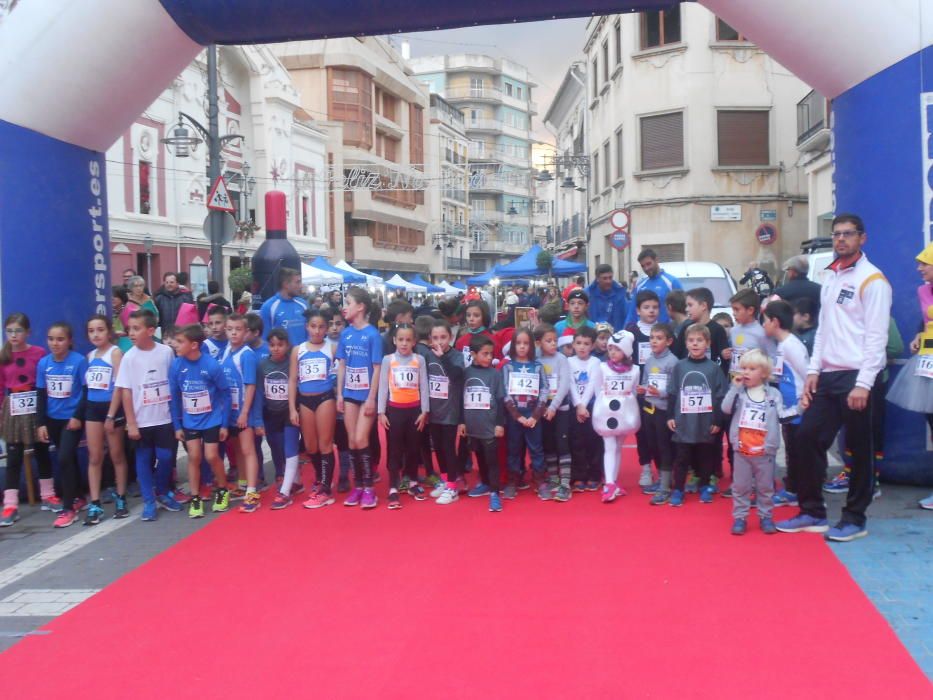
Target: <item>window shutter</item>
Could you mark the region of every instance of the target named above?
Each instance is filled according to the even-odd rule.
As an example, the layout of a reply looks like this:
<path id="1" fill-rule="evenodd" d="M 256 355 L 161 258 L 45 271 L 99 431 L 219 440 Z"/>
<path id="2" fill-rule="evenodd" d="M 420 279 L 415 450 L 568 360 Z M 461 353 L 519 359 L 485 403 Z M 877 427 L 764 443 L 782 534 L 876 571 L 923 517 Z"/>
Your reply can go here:
<path id="1" fill-rule="evenodd" d="M 728 111 L 720 110 L 718 114 L 718 145 L 720 166 L 766 166 L 770 164 L 769 143 L 769 111 Z"/>
<path id="2" fill-rule="evenodd" d="M 684 163 L 683 146 L 683 112 L 666 114 L 641 118 L 641 136 L 642 170 L 650 170 L 668 168 L 683 167 Z"/>
<path id="3" fill-rule="evenodd" d="M 653 244 L 650 246 L 658 256 L 658 260 L 661 262 L 662 270 L 664 262 L 683 262 L 685 259 L 685 246 L 680 242 L 675 244 Z"/>

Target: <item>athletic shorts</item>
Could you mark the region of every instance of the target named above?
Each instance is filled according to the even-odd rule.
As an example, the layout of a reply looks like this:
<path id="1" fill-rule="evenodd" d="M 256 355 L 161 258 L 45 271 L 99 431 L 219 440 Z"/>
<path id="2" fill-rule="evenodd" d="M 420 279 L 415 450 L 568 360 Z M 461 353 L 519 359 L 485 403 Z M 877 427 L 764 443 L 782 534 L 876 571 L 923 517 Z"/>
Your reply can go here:
<path id="1" fill-rule="evenodd" d="M 174 429 L 171 423 L 139 428 L 141 438 L 138 443 L 146 447 L 152 447 L 160 449 L 175 450 L 177 445 Z"/>
<path id="2" fill-rule="evenodd" d="M 359 399 L 344 397 L 344 402 L 349 403 L 360 406 L 363 405 L 364 401 Z"/>
<path id="3" fill-rule="evenodd" d="M 110 402 L 101 402 L 87 401 L 85 406 L 84 419 L 87 422 L 105 422 L 110 408 Z M 123 408 L 119 407 L 114 419 L 114 426 L 123 426 L 126 422 Z"/>
<path id="4" fill-rule="evenodd" d="M 298 402 L 300 406 L 303 406 L 312 411 L 315 411 L 324 403 L 331 400 L 335 400 L 335 395 L 332 389 L 318 394 L 305 395 L 300 393 L 298 396 Z M 351 399 L 344 399 L 349 401 Z"/>
<path id="5" fill-rule="evenodd" d="M 195 430 L 184 429 L 184 435 L 186 441 L 196 440 L 200 439 L 205 443 L 216 444 L 220 442 L 219 436 L 220 426 L 216 426 L 203 429 Z"/>

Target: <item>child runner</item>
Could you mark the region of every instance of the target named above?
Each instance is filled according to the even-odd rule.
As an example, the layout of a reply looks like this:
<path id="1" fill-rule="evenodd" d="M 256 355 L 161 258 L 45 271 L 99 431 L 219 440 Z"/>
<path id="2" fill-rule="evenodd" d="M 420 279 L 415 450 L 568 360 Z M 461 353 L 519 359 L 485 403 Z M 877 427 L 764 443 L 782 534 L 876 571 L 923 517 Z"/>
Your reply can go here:
<path id="1" fill-rule="evenodd" d="M 335 384 L 333 346 L 326 341 L 328 321 L 319 309 L 309 309 L 306 313 L 306 330 L 308 340 L 292 349 L 289 370 L 289 412 L 292 424 L 299 427 L 307 450 L 315 470 L 316 480 L 310 496 L 304 503 L 304 508 L 315 509 L 333 504 L 332 486 L 335 464 L 333 446 L 337 404 L 335 400 L 334 388 Z M 287 494 L 292 482 L 287 477 L 281 488 L 283 494 Z"/>
<path id="2" fill-rule="evenodd" d="M 592 355 L 601 362 L 605 361 L 607 352 L 609 338 L 613 335 L 615 329 L 608 323 L 602 322 L 597 324 L 595 328 L 596 332 L 596 341 L 593 348 Z"/>
<path id="3" fill-rule="evenodd" d="M 54 491 L 52 468 L 47 444 L 35 441 L 37 411 L 36 370 L 39 362 L 46 353 L 42 347 L 28 345 L 30 322 L 25 314 L 17 312 L 9 315 L 4 322 L 6 341 L 0 351 L 0 386 L 4 394 L 0 433 L 7 446 L 7 458 L 3 510 L 0 520 L 0 527 L 12 526 L 19 518 L 18 508 L 21 473 L 25 450 L 31 446 L 38 465 L 42 510 L 58 513 L 62 511 L 62 503 Z"/>
<path id="4" fill-rule="evenodd" d="M 570 402 L 569 395 L 572 382 L 568 360 L 564 355 L 557 352 L 558 337 L 555 328 L 549 324 L 539 324 L 534 330 L 539 359 L 544 371 L 547 381 L 545 385 L 546 393 L 542 398 L 546 403 L 547 407 L 543 416 L 542 443 L 549 484 L 554 499 L 560 502 L 565 502 L 571 499 L 571 459 L 569 439 L 570 417 Z"/>
<path id="5" fill-rule="evenodd" d="M 228 343 L 226 328 L 227 318 L 227 313 L 225 308 L 221 306 L 213 306 L 208 313 L 207 332 L 208 336 L 204 342 L 203 347 L 212 358 L 220 362 Z"/>
<path id="6" fill-rule="evenodd" d="M 246 344 L 246 322 L 243 315 L 234 313 L 227 317 L 227 330 L 228 344 L 220 361 L 226 376 L 231 398 L 231 408 L 228 420 L 229 447 L 235 456 L 239 476 L 238 491 L 242 490 L 244 471 L 246 484 L 244 503 L 239 508 L 240 512 L 251 513 L 259 509 L 261 499 L 258 489 L 258 460 L 255 450 L 254 429 L 258 425 L 254 410 L 257 370 L 256 356 Z"/>
<path id="7" fill-rule="evenodd" d="M 497 439 L 505 436 L 505 414 L 504 407 L 505 393 L 502 373 L 492 367 L 494 344 L 490 337 L 473 333 L 470 346 L 473 362 L 464 370 L 463 405 L 463 420 L 458 429 L 460 440 L 469 439 L 471 449 L 476 456 L 481 480 L 485 484 L 490 498 L 489 511 L 496 512 L 503 510 L 499 489 L 499 478 L 500 470 L 498 456 Z"/>
<path id="8" fill-rule="evenodd" d="M 760 527 L 765 534 L 775 534 L 777 530 L 772 518 L 772 496 L 774 492 L 775 458 L 780 442 L 780 416 L 783 406 L 780 392 L 766 383 L 771 376 L 772 364 L 768 356 L 759 350 L 749 350 L 743 354 L 739 366 L 741 373 L 736 375 L 722 402 L 722 413 L 735 416 L 731 423 L 732 442 L 735 447 L 735 462 L 733 478 L 733 535 L 744 535 L 747 529 L 747 519 L 752 493 L 756 496 Z"/>
<path id="9" fill-rule="evenodd" d="M 600 366 L 600 361 L 591 355 L 597 336 L 595 328 L 583 327 L 578 330 L 573 340 L 574 357 L 568 359 L 573 385 L 570 395 L 575 411 L 575 420 L 571 421 L 570 438 L 572 462 L 573 490 L 578 492 L 587 491 L 597 491 L 601 480 L 603 463 L 603 442 L 594 432 L 591 417 L 595 395 L 596 381 Z"/>
<path id="10" fill-rule="evenodd" d="M 537 480 L 539 499 L 549 500 L 553 497 L 545 473 L 542 440 L 542 427 L 540 421 L 546 408 L 546 400 L 542 393 L 547 391 L 547 381 L 542 364 L 535 359 L 534 339 L 530 330 L 520 327 L 514 333 L 509 350 L 509 359 L 502 370 L 502 377 L 506 392 L 504 403 L 508 418 L 506 431 L 508 447 L 507 458 L 509 481 L 502 494 L 504 498 L 513 499 L 517 496 L 519 478 L 524 469 L 525 448 L 530 453 L 531 465 Z"/>
<path id="11" fill-rule="evenodd" d="M 299 468 L 300 421 L 297 415 L 291 415 L 290 357 L 291 353 L 288 333 L 282 328 L 274 328 L 268 334 L 269 355 L 259 361 L 259 380 L 262 388 L 257 392 L 257 399 L 261 405 L 263 424 L 263 433 L 269 445 L 276 474 L 282 473 L 281 481 L 276 477 L 279 490 L 271 506 L 271 510 L 280 510 L 292 504 L 291 495 L 303 491 Z"/>
<path id="12" fill-rule="evenodd" d="M 420 432 L 425 429 L 429 416 L 429 397 L 425 359 L 412 351 L 416 341 L 414 325 L 397 322 L 391 330 L 396 352 L 383 357 L 379 382 L 378 399 L 379 422 L 387 435 L 388 466 L 390 478 L 388 509 L 401 509 L 399 494 L 400 473 L 404 464 L 410 484 L 409 493 L 416 500 L 425 500 L 424 490 L 418 485 L 417 467 L 420 457 Z"/>
<path id="13" fill-rule="evenodd" d="M 489 306 L 482 300 L 473 300 L 468 303 L 464 312 L 465 324 L 465 331 L 460 334 L 455 343 L 455 348 L 462 353 L 465 367 L 469 367 L 472 360 L 471 341 L 475 335 L 484 335 L 494 341 L 494 358 L 498 352 L 493 335 L 490 329 L 491 317 Z"/>
<path id="14" fill-rule="evenodd" d="M 669 417 L 668 426 L 673 433 L 674 453 L 674 483 L 669 505 L 676 507 L 683 506 L 687 468 L 692 466 L 699 476 L 700 503 L 712 503 L 714 491 L 709 481 L 721 461 L 721 429 L 722 423 L 721 406 L 727 384 L 721 368 L 709 358 L 710 331 L 708 325 L 696 323 L 687 328 L 684 333 L 688 356 L 675 365 L 668 384 Z M 723 332 L 719 324 L 713 324 Z"/>
<path id="15" fill-rule="evenodd" d="M 667 424 L 668 418 L 668 389 L 672 372 L 678 361 L 670 350 L 673 339 L 673 331 L 669 323 L 660 323 L 653 326 L 650 334 L 651 353 L 643 367 L 638 392 L 644 399 L 642 406 L 642 427 L 640 433 L 644 436 L 648 455 L 658 469 L 659 480 L 643 489 L 644 494 L 653 494 L 650 504 L 660 505 L 668 501 L 671 490 L 673 451 L 670 431 Z"/>
<path id="16" fill-rule="evenodd" d="M 421 481 L 426 489 L 433 490 L 445 488 L 445 482 L 439 477 L 434 468 L 434 448 L 431 435 L 430 424 L 419 434 L 420 444 L 420 462 L 424 469 L 424 476 Z M 435 357 L 431 347 L 431 334 L 433 330 L 435 320 L 431 315 L 422 314 L 413 323 L 417 341 L 414 347 L 414 352 L 421 356 L 427 366 Z"/>
<path id="17" fill-rule="evenodd" d="M 641 290 L 636 296 L 635 301 L 637 320 L 629 324 L 626 328 L 634 337 L 634 359 L 640 373 L 651 354 L 650 336 L 652 327 L 657 321 L 660 311 L 660 301 L 658 296 L 653 290 Z M 638 485 L 643 488 L 650 486 L 653 482 L 651 459 L 647 446 L 647 439 L 644 434 L 646 422 L 642 421 L 642 425 L 636 435 L 636 442 L 641 472 Z M 641 391 L 639 393 L 639 404 L 644 405 Z"/>
<path id="18" fill-rule="evenodd" d="M 446 475 L 446 482 L 438 485 L 430 494 L 441 505 L 447 505 L 458 500 L 462 479 L 457 449 L 457 430 L 461 422 L 464 367 L 462 354 L 451 347 L 452 334 L 450 326 L 446 320 L 435 320 L 430 336 L 432 356 L 428 360 L 427 366 L 430 406 L 431 436 L 441 471 Z"/>
<path id="19" fill-rule="evenodd" d="M 128 325 L 129 335 L 134 345 L 122 359 L 117 376 L 116 387 L 120 389 L 124 409 L 126 416 L 128 437 L 136 443 L 135 454 L 136 471 L 144 504 L 141 518 L 145 521 L 154 521 L 157 517 L 156 492 L 168 496 L 170 479 L 174 466 L 177 445 L 174 434 L 170 409 L 171 394 L 169 384 L 169 372 L 175 355 L 169 346 L 155 343 L 154 336 L 157 324 L 155 315 L 150 310 L 140 309 L 130 314 Z M 172 497 L 161 505 L 171 510 L 182 510 Z M 155 481 L 153 481 L 153 467 L 155 467 Z"/>
<path id="20" fill-rule="evenodd" d="M 346 295 L 344 315 L 349 325 L 342 333 L 336 356 L 338 361 L 337 380 L 337 411 L 343 413 L 350 451 L 350 465 L 354 472 L 355 486 L 344 502 L 345 506 L 361 505 L 363 509 L 376 508 L 378 501 L 373 486 L 373 468 L 369 443 L 371 429 L 376 417 L 376 399 L 378 395 L 379 370 L 382 360 L 382 343 L 378 332 L 368 321 L 373 308 L 373 300 L 365 289 L 351 286 Z"/>
<path id="21" fill-rule="evenodd" d="M 96 348 L 87 355 L 88 364 L 85 380 L 86 399 L 84 416 L 88 453 L 88 479 L 91 502 L 85 515 L 84 526 L 91 526 L 99 523 L 103 514 L 100 499 L 102 472 L 106 443 L 114 468 L 116 482 L 115 507 L 114 518 L 126 518 L 129 514 L 126 495 L 127 485 L 127 464 L 124 449 L 124 433 L 125 417 L 120 398 L 120 393 L 115 390 L 115 381 L 123 354 L 112 342 L 112 322 L 110 316 L 96 315 L 90 318 L 87 324 L 88 339 Z"/>
<path id="22" fill-rule="evenodd" d="M 556 324 L 556 332 L 558 337 L 566 335 L 573 336 L 578 329 L 584 326 L 594 327 L 594 323 L 588 319 L 587 315 L 589 302 L 589 298 L 586 292 L 581 289 L 575 289 L 567 296 L 568 314 L 566 318 Z"/>
<path id="23" fill-rule="evenodd" d="M 204 505 L 198 487 L 202 457 L 210 466 L 217 486 L 213 495 L 212 512 L 223 512 L 229 509 L 229 493 L 225 486 L 225 471 L 218 445 L 227 439 L 229 414 L 231 409 L 231 395 L 225 373 L 220 364 L 201 349 L 206 338 L 199 324 L 190 324 L 177 329 L 174 335 L 177 356 L 172 363 L 169 375 L 172 419 L 176 438 L 184 442 L 188 456 L 188 478 L 191 497 L 188 506 L 189 518 L 204 518 Z"/>
<path id="24" fill-rule="evenodd" d="M 79 477 L 77 459 L 77 448 L 81 438 L 84 408 L 82 404 L 83 388 L 87 364 L 85 357 L 73 350 L 73 333 L 70 324 L 62 321 L 51 324 L 47 334 L 49 353 L 38 362 L 36 383 L 38 404 L 36 439 L 41 442 L 55 444 L 57 453 L 62 487 L 63 508 L 54 522 L 54 527 L 61 528 L 69 526 L 75 521 L 80 506 L 77 502 Z"/>
<path id="25" fill-rule="evenodd" d="M 633 361 L 634 337 L 630 332 L 622 330 L 609 339 L 606 362 L 601 364 L 596 375 L 596 396 L 593 412 L 593 428 L 598 435 L 602 436 L 604 445 L 604 459 L 603 464 L 604 480 L 602 503 L 610 503 L 625 492 L 618 483 L 623 444 L 627 436 L 637 431 L 640 426 L 640 412 L 635 392 L 640 380 L 640 371 Z"/>

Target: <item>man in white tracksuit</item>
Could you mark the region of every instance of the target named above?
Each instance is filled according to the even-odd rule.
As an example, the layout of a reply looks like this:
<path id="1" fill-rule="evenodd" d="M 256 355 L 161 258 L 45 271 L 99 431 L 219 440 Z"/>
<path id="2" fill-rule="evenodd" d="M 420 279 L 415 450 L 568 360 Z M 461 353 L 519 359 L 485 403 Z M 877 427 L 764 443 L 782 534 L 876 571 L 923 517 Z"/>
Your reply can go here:
<path id="1" fill-rule="evenodd" d="M 848 541 L 867 535 L 866 511 L 872 500 L 874 485 L 871 392 L 884 390 L 875 380 L 886 365 L 886 348 L 892 299 L 891 286 L 878 268 L 871 264 L 862 251 L 867 236 L 861 218 L 853 214 L 840 214 L 833 219 L 832 236 L 836 260 L 830 265 L 821 290 L 821 311 L 802 402 L 806 410 L 797 433 L 800 464 L 798 491 L 800 514 L 776 525 L 781 532 L 826 532 L 826 538 L 835 541 Z M 847 499 L 840 522 L 830 528 L 826 518 L 826 509 L 821 490 L 827 467 L 826 452 L 841 426 L 845 426 L 847 443 L 854 455 Z"/>

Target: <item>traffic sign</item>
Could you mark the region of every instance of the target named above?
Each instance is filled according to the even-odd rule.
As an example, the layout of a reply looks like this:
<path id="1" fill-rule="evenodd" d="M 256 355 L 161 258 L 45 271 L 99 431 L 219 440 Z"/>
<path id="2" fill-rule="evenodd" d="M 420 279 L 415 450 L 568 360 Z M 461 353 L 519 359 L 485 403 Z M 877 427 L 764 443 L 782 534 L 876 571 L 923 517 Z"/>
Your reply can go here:
<path id="1" fill-rule="evenodd" d="M 627 209 L 621 208 L 613 211 L 610 215 L 610 223 L 615 230 L 627 230 L 630 222 L 630 211 Z"/>
<path id="2" fill-rule="evenodd" d="M 230 243 L 236 235 L 237 227 L 233 216 L 229 213 L 214 214 L 210 211 L 206 216 L 202 227 L 205 237 L 208 241 L 212 241 L 211 232 L 211 219 L 216 216 L 219 221 L 218 225 L 220 229 L 222 243 L 225 245 Z"/>
<path id="3" fill-rule="evenodd" d="M 234 213 L 235 209 L 224 180 L 222 176 L 218 176 L 210 192 L 207 202 L 207 208 L 213 210 Z"/>
<path id="4" fill-rule="evenodd" d="M 756 230 L 756 237 L 759 243 L 763 245 L 772 245 L 777 240 L 778 234 L 777 228 L 772 224 L 761 224 Z"/>
<path id="5" fill-rule="evenodd" d="M 609 235 L 609 242 L 611 246 L 617 250 L 625 250 L 630 244 L 631 240 L 627 231 L 623 230 L 618 230 Z"/>

